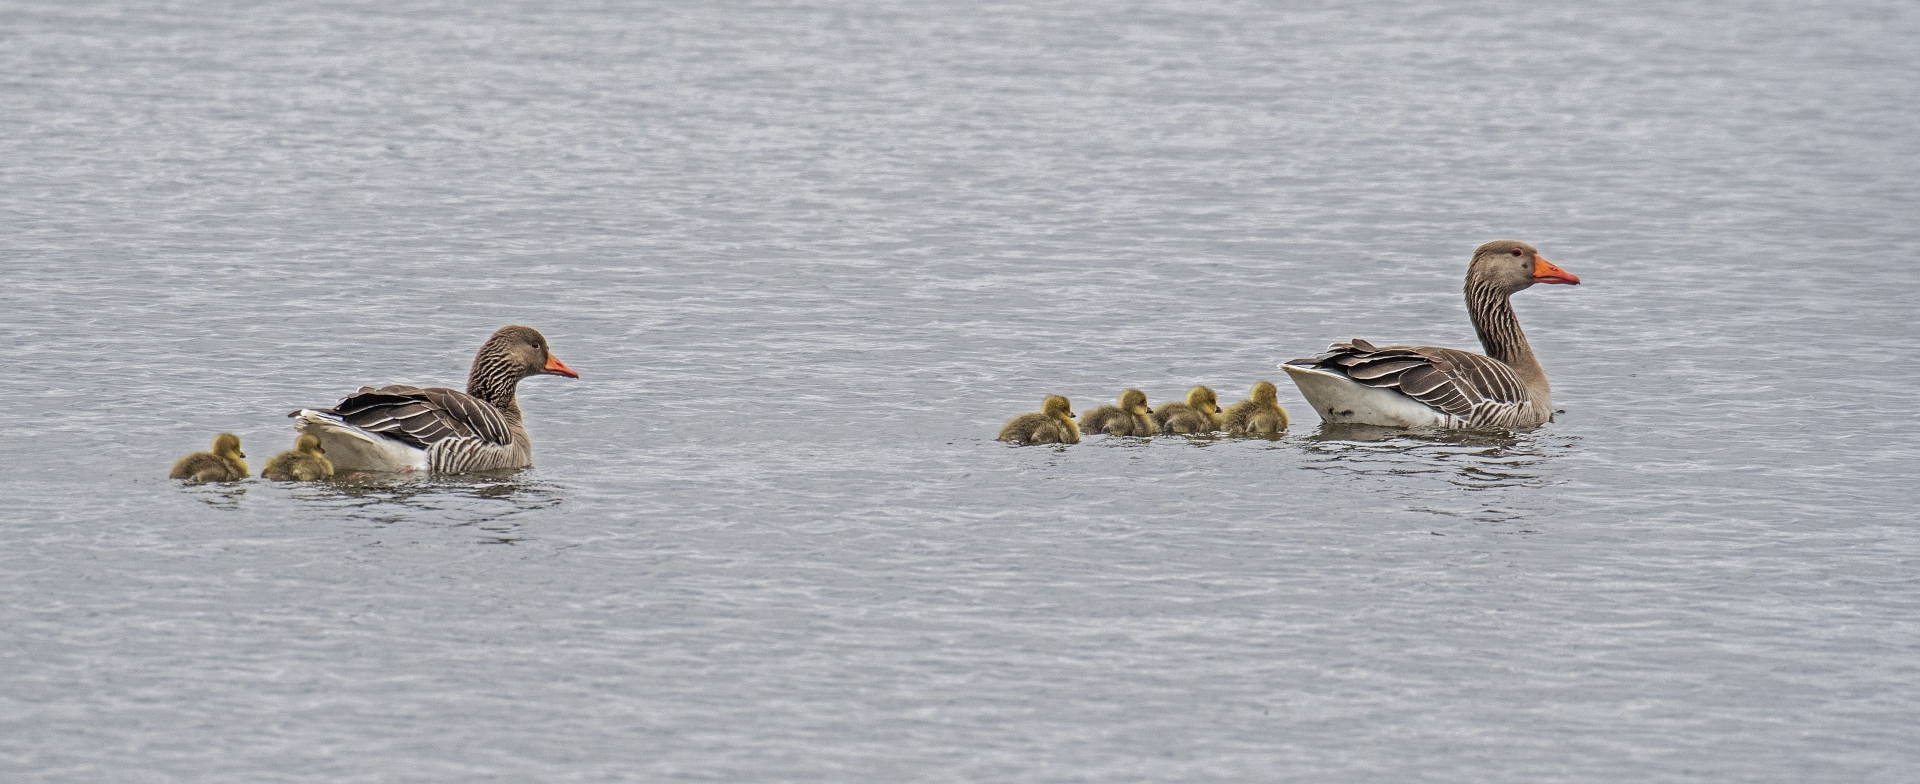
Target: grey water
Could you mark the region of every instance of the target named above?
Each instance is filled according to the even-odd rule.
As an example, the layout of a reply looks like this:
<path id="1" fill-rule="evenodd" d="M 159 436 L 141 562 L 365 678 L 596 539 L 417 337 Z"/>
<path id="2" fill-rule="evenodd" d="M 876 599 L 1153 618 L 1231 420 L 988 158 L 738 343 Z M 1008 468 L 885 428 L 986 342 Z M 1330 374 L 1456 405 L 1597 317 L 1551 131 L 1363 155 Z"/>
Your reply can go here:
<path id="1" fill-rule="evenodd" d="M 1920 375 L 1920 7 L 1909 2 L 1265 3 L 24 2 L 0 1 L 0 389 L 0 779 L 25 782 L 1122 781 L 1912 781 L 1920 767 L 1920 537 L 1912 424 Z M 460 385 L 479 341 L 509 322 L 538 327 L 581 379 L 534 377 L 520 387 L 536 449 L 533 469 L 502 476 L 185 487 L 164 478 L 171 461 L 232 430 L 257 468 L 292 442 L 286 411 L 331 404 L 361 384 Z M 1586 284 L 1534 287 L 1514 300 L 1565 413 L 1535 432 L 1443 435 L 1324 427 L 1274 365 L 1351 337 L 1478 349 L 1459 292 L 1471 249 L 1502 237 L 1527 240 Z M 1010 447 L 991 440 L 1002 421 L 1064 393 L 1082 413 L 1135 386 L 1159 403 L 1207 383 L 1228 403 L 1275 379 L 1295 423 L 1282 439 L 1092 437 L 1073 447 Z"/>

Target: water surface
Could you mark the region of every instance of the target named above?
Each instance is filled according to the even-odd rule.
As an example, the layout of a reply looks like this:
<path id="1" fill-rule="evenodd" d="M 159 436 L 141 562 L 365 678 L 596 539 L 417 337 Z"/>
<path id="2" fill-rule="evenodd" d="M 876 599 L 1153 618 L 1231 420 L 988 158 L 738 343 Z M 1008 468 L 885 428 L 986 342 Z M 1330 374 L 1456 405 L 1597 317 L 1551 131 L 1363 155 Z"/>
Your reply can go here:
<path id="1" fill-rule="evenodd" d="M 1920 10 L 1907 3 L 1754 4 L 466 3 L 0 3 L 0 332 L 12 350 L 0 460 L 7 473 L 0 556 L 0 770 L 19 781 L 1899 781 L 1920 765 L 1920 539 L 1912 520 L 1920 228 Z M 459 384 L 480 339 L 507 322 L 537 326 L 581 377 L 523 383 L 537 466 L 509 477 L 180 488 L 164 470 L 224 429 L 241 434 L 255 466 L 292 442 L 286 411 L 330 403 L 363 383 Z M 1524 291 L 1515 302 L 1566 413 L 1533 433 L 1444 436 L 1321 427 L 1274 365 L 1347 338 L 1474 347 L 1458 288 L 1474 246 L 1523 238 L 1587 283 Z M 1010 448 L 990 440 L 1001 421 L 1063 393 L 1083 412 L 1136 385 L 1160 403 L 1204 382 L 1230 402 L 1273 378 L 1297 423 L 1280 439 L 1093 438 L 1074 448 Z"/>

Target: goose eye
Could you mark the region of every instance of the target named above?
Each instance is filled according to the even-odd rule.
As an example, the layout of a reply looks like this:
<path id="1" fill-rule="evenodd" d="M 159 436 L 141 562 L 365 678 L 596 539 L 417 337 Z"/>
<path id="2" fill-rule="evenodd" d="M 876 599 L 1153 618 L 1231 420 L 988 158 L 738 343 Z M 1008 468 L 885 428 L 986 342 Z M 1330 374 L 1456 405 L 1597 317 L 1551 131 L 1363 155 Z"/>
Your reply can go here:
<path id="1" fill-rule="evenodd" d="M 1523 255 L 1522 251 L 1518 249 L 1511 250 L 1511 256 L 1519 257 Z"/>

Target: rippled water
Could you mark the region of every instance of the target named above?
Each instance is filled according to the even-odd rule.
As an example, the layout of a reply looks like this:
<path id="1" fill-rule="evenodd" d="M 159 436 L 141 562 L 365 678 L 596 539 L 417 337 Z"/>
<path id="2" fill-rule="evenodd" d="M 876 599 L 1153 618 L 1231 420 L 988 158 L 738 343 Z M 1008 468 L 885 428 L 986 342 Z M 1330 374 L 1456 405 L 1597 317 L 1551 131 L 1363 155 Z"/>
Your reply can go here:
<path id="1" fill-rule="evenodd" d="M 0 4 L 0 326 L 14 358 L 4 393 L 5 541 L 0 551 L 0 771 L 17 781 L 1188 781 L 1905 780 L 1920 766 L 1920 540 L 1913 519 L 1920 187 L 1920 9 L 1910 3 L 1750 4 L 769 4 L 405 3 Z M 163 478 L 173 458 L 237 431 L 256 467 L 292 442 L 285 411 L 332 402 L 362 383 L 459 384 L 478 341 L 507 322 L 538 326 L 581 377 L 523 383 L 537 467 L 514 475 L 407 482 L 182 487 Z M 1473 246 L 1522 238 L 1588 283 L 1515 297 L 1565 414 L 1530 434 L 1442 436 L 1321 427 L 1274 365 L 1349 337 L 1475 347 L 1458 288 Z M 1297 423 L 1279 440 L 1092 438 L 1075 448 L 1010 448 L 990 440 L 1002 420 L 1066 393 L 1083 412 L 1136 385 L 1161 402 L 1205 382 L 1230 402 L 1274 378 Z"/>

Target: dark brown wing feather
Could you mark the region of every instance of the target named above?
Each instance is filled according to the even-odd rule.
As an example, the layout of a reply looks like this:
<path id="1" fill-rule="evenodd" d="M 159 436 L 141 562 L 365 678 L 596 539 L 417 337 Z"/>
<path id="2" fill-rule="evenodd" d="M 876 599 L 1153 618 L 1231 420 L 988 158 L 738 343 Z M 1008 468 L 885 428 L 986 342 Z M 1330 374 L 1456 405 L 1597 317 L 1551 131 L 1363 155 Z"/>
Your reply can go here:
<path id="1" fill-rule="evenodd" d="M 420 388 L 403 385 L 390 385 L 381 388 L 363 387 L 330 410 L 349 424 L 424 449 L 443 439 L 476 437 L 487 443 L 505 445 L 511 443 L 511 433 L 505 416 L 493 405 L 460 391 L 444 388 Z"/>
<path id="2" fill-rule="evenodd" d="M 1349 342 L 1332 344 L 1327 352 L 1308 358 L 1292 360 L 1288 364 L 1337 371 L 1366 386 L 1393 388 L 1438 411 L 1465 419 L 1473 418 L 1477 410 L 1486 405 L 1510 405 L 1524 403 L 1528 398 L 1524 385 L 1509 366 L 1483 355 L 1441 347 L 1408 346 L 1377 347 L 1358 338 Z"/>

